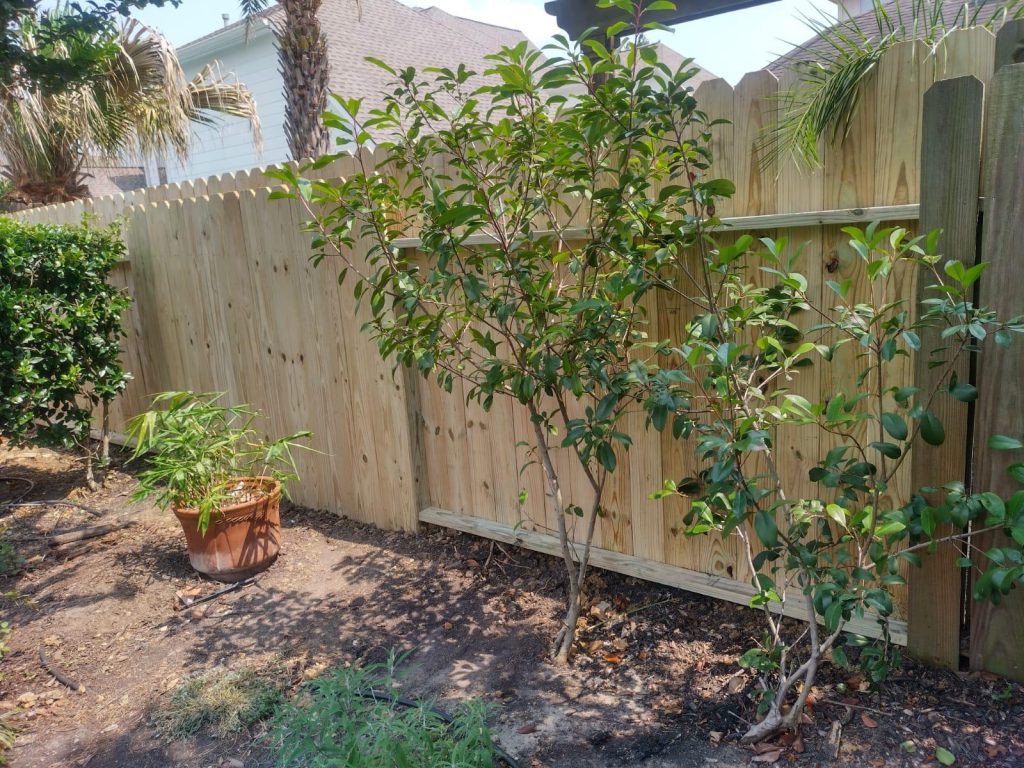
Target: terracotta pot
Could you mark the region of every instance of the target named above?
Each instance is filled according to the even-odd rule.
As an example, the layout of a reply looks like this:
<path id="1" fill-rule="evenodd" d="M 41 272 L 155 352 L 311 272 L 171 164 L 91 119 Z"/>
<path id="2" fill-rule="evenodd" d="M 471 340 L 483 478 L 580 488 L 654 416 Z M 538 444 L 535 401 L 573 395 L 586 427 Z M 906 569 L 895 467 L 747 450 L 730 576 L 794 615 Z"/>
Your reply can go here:
<path id="1" fill-rule="evenodd" d="M 215 579 L 228 582 L 240 580 L 269 567 L 278 555 L 281 536 L 280 511 L 281 483 L 266 477 L 238 479 L 257 494 L 257 498 L 225 507 L 212 515 L 205 535 L 200 534 L 198 527 L 199 512 L 194 509 L 173 509 L 185 533 L 190 561 L 194 569 Z"/>

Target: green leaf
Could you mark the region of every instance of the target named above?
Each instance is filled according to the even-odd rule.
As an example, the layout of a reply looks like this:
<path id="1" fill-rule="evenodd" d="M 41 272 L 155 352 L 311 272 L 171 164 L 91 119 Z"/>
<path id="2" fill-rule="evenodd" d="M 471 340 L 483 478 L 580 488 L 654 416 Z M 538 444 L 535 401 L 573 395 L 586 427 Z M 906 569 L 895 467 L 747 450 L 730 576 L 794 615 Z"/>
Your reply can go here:
<path id="1" fill-rule="evenodd" d="M 734 195 L 736 190 L 735 185 L 730 179 L 713 179 L 705 182 L 701 185 L 704 191 L 714 196 L 727 197 Z"/>
<path id="2" fill-rule="evenodd" d="M 944 766 L 952 766 L 956 761 L 955 755 L 943 747 L 937 747 L 935 751 L 935 759 Z"/>
<path id="3" fill-rule="evenodd" d="M 831 652 L 832 661 L 838 666 L 844 669 L 849 668 L 849 661 L 846 653 L 840 646 L 834 646 Z"/>
<path id="4" fill-rule="evenodd" d="M 994 450 L 1015 450 L 1024 448 L 1024 442 L 1018 439 L 1002 435 L 994 435 L 989 438 L 988 447 Z"/>
<path id="5" fill-rule="evenodd" d="M 617 461 L 614 451 L 610 443 L 603 442 L 598 445 L 597 454 L 598 462 L 609 472 L 614 472 L 616 467 Z"/>
<path id="6" fill-rule="evenodd" d="M 949 387 L 949 392 L 953 397 L 959 401 L 967 403 L 976 401 L 978 396 L 978 391 L 976 387 L 968 383 L 958 383 Z"/>
<path id="7" fill-rule="evenodd" d="M 872 442 L 868 445 L 879 452 L 884 456 L 891 459 L 898 459 L 902 453 L 899 447 L 891 443 L 885 442 Z"/>
<path id="8" fill-rule="evenodd" d="M 945 439 L 945 433 L 944 428 L 941 422 L 935 415 L 930 412 L 926 412 L 921 415 L 920 433 L 923 439 L 929 444 L 935 446 L 942 445 Z"/>
<path id="9" fill-rule="evenodd" d="M 778 527 L 773 515 L 763 510 L 759 510 L 755 513 L 754 522 L 755 531 L 759 539 L 764 546 L 770 548 L 775 548 L 778 544 Z"/>
<path id="10" fill-rule="evenodd" d="M 904 420 L 900 415 L 893 412 L 884 412 L 881 417 L 883 427 L 887 433 L 895 439 L 900 440 L 905 440 L 908 435 L 908 429 Z"/>

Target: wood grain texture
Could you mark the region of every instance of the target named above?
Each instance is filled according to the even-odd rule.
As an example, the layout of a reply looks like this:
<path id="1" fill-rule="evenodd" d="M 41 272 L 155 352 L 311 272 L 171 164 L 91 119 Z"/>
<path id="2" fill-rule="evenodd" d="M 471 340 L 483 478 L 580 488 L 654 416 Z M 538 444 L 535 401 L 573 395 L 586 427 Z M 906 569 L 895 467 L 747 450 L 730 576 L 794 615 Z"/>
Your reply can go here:
<path id="1" fill-rule="evenodd" d="M 995 72 L 986 116 L 983 190 L 986 200 L 981 255 L 990 264 L 980 282 L 980 302 L 1007 318 L 1021 313 L 1019 286 L 1021 265 L 1020 249 L 1024 239 L 1024 198 L 1020 187 L 1024 172 L 1024 64 L 1006 64 Z M 1006 498 L 1019 488 L 1006 473 L 1008 465 L 1020 459 L 1018 452 L 989 450 L 987 440 L 992 434 L 1006 434 L 1018 437 L 1024 433 L 1024 348 L 1018 341 L 1008 349 L 996 349 L 992 343 L 986 344 L 978 376 L 979 395 L 976 420 L 975 490 L 993 491 Z M 1024 681 L 1024 595 L 1017 589 L 996 606 L 988 602 L 972 603 L 970 656 L 971 666 Z M 1002 534 L 997 532 L 976 537 L 974 544 L 981 552 L 1000 543 Z"/>
<path id="2" fill-rule="evenodd" d="M 978 204 L 984 86 L 976 77 L 963 77 L 934 83 L 924 97 L 920 167 L 921 232 L 943 229 L 940 246 L 943 256 L 973 266 L 977 259 Z M 958 669 L 960 652 L 961 571 L 956 565 L 959 549 L 947 541 L 934 553 L 922 555 L 922 566 L 909 572 L 908 652 L 920 659 L 951 669 Z M 938 486 L 955 479 L 967 482 L 968 405 L 941 395 L 931 408 L 946 428 L 947 439 L 942 446 L 931 446 L 919 440 L 912 450 L 911 487 Z M 928 392 L 938 385 L 938 370 L 928 368 L 929 356 L 917 355 L 914 368 L 916 385 Z M 922 349 L 929 350 L 944 346 L 937 330 L 922 334 Z M 955 367 L 959 381 L 970 380 L 969 360 L 965 358 Z M 927 281 L 922 275 L 917 294 L 919 299 L 925 298 Z M 954 533 L 950 527 L 936 532 L 939 537 Z"/>

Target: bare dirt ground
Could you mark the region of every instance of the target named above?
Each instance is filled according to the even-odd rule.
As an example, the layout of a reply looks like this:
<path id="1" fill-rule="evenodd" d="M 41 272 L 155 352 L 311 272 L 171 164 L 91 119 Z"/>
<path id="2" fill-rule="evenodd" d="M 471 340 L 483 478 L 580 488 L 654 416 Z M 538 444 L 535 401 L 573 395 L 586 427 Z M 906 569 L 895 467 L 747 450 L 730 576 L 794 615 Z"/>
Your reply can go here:
<path id="1" fill-rule="evenodd" d="M 0 710 L 17 709 L 18 741 L 8 757 L 16 768 L 271 766 L 274 760 L 260 741 L 259 729 L 227 739 L 200 738 L 168 743 L 156 738 L 150 719 L 172 688 L 189 673 L 219 664 L 234 666 L 273 657 L 282 662 L 288 690 L 328 665 L 382 660 L 391 649 L 412 652 L 402 693 L 436 698 L 442 707 L 470 695 L 494 703 L 493 725 L 499 742 L 525 766 L 716 768 L 768 764 L 808 766 L 932 766 L 937 746 L 950 750 L 959 766 L 1024 767 L 1024 689 L 993 677 L 937 671 L 908 662 L 882 690 L 873 691 L 840 669 L 827 668 L 802 734 L 754 750 L 738 747 L 738 736 L 755 714 L 747 695 L 753 682 L 735 663 L 759 631 L 758 616 L 747 609 L 609 573 L 592 578 L 582 649 L 568 670 L 554 669 L 544 658 L 563 600 L 560 564 L 551 558 L 430 527 L 417 536 L 385 532 L 322 512 L 287 509 L 282 556 L 255 584 L 199 608 L 175 611 L 177 591 L 211 592 L 219 587 L 190 570 L 179 525 L 171 516 L 128 500 L 135 481 L 123 471 L 113 471 L 105 490 L 84 492 L 81 469 L 70 456 L 41 448 L 0 448 L 0 476 L 24 477 L 36 483 L 26 499 L 73 498 L 91 507 L 105 520 L 128 514 L 137 524 L 57 556 L 42 536 L 97 519 L 87 512 L 43 505 L 3 514 L 1 505 L 26 487 L 0 481 L 0 522 L 27 561 L 20 575 L 0 579 L 0 592 L 16 592 L 19 598 L 0 598 L 0 615 L 14 627 L 10 653 L 0 664 Z M 73 693 L 40 666 L 39 650 L 84 690 Z M 829 734 L 841 733 L 837 758 Z"/>

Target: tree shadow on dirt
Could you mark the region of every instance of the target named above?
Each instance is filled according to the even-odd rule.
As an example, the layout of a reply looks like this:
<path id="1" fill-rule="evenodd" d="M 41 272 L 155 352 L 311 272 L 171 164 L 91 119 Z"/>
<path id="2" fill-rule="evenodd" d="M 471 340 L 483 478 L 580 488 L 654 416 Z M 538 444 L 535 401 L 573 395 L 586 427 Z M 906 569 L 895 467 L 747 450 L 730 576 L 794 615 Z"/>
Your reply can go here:
<path id="1" fill-rule="evenodd" d="M 197 618 L 186 614 L 170 628 L 171 635 L 194 634 L 186 652 L 189 665 L 197 667 L 272 649 L 292 658 L 303 655 L 329 665 L 382 662 L 393 652 L 407 654 L 401 690 L 408 695 L 436 698 L 447 708 L 463 698 L 479 696 L 495 705 L 501 742 L 518 754 L 541 753 L 556 766 L 585 750 L 597 761 L 577 765 L 603 765 L 599 755 L 615 758 L 610 764 L 634 765 L 678 746 L 687 725 L 706 720 L 708 703 L 685 674 L 674 681 L 680 697 L 699 701 L 695 708 L 657 713 L 652 704 L 667 692 L 625 667 L 617 669 L 585 659 L 564 670 L 553 667 L 546 659 L 561 607 L 560 562 L 536 553 L 514 550 L 510 559 L 493 551 L 488 541 L 435 530 L 413 537 L 360 526 L 303 512 L 299 526 L 315 530 L 318 547 L 291 548 L 287 529 L 282 559 L 251 587 L 217 601 Z M 285 514 L 285 528 L 296 525 L 294 515 Z M 566 737 L 566 721 L 572 720 L 571 734 Z"/>

